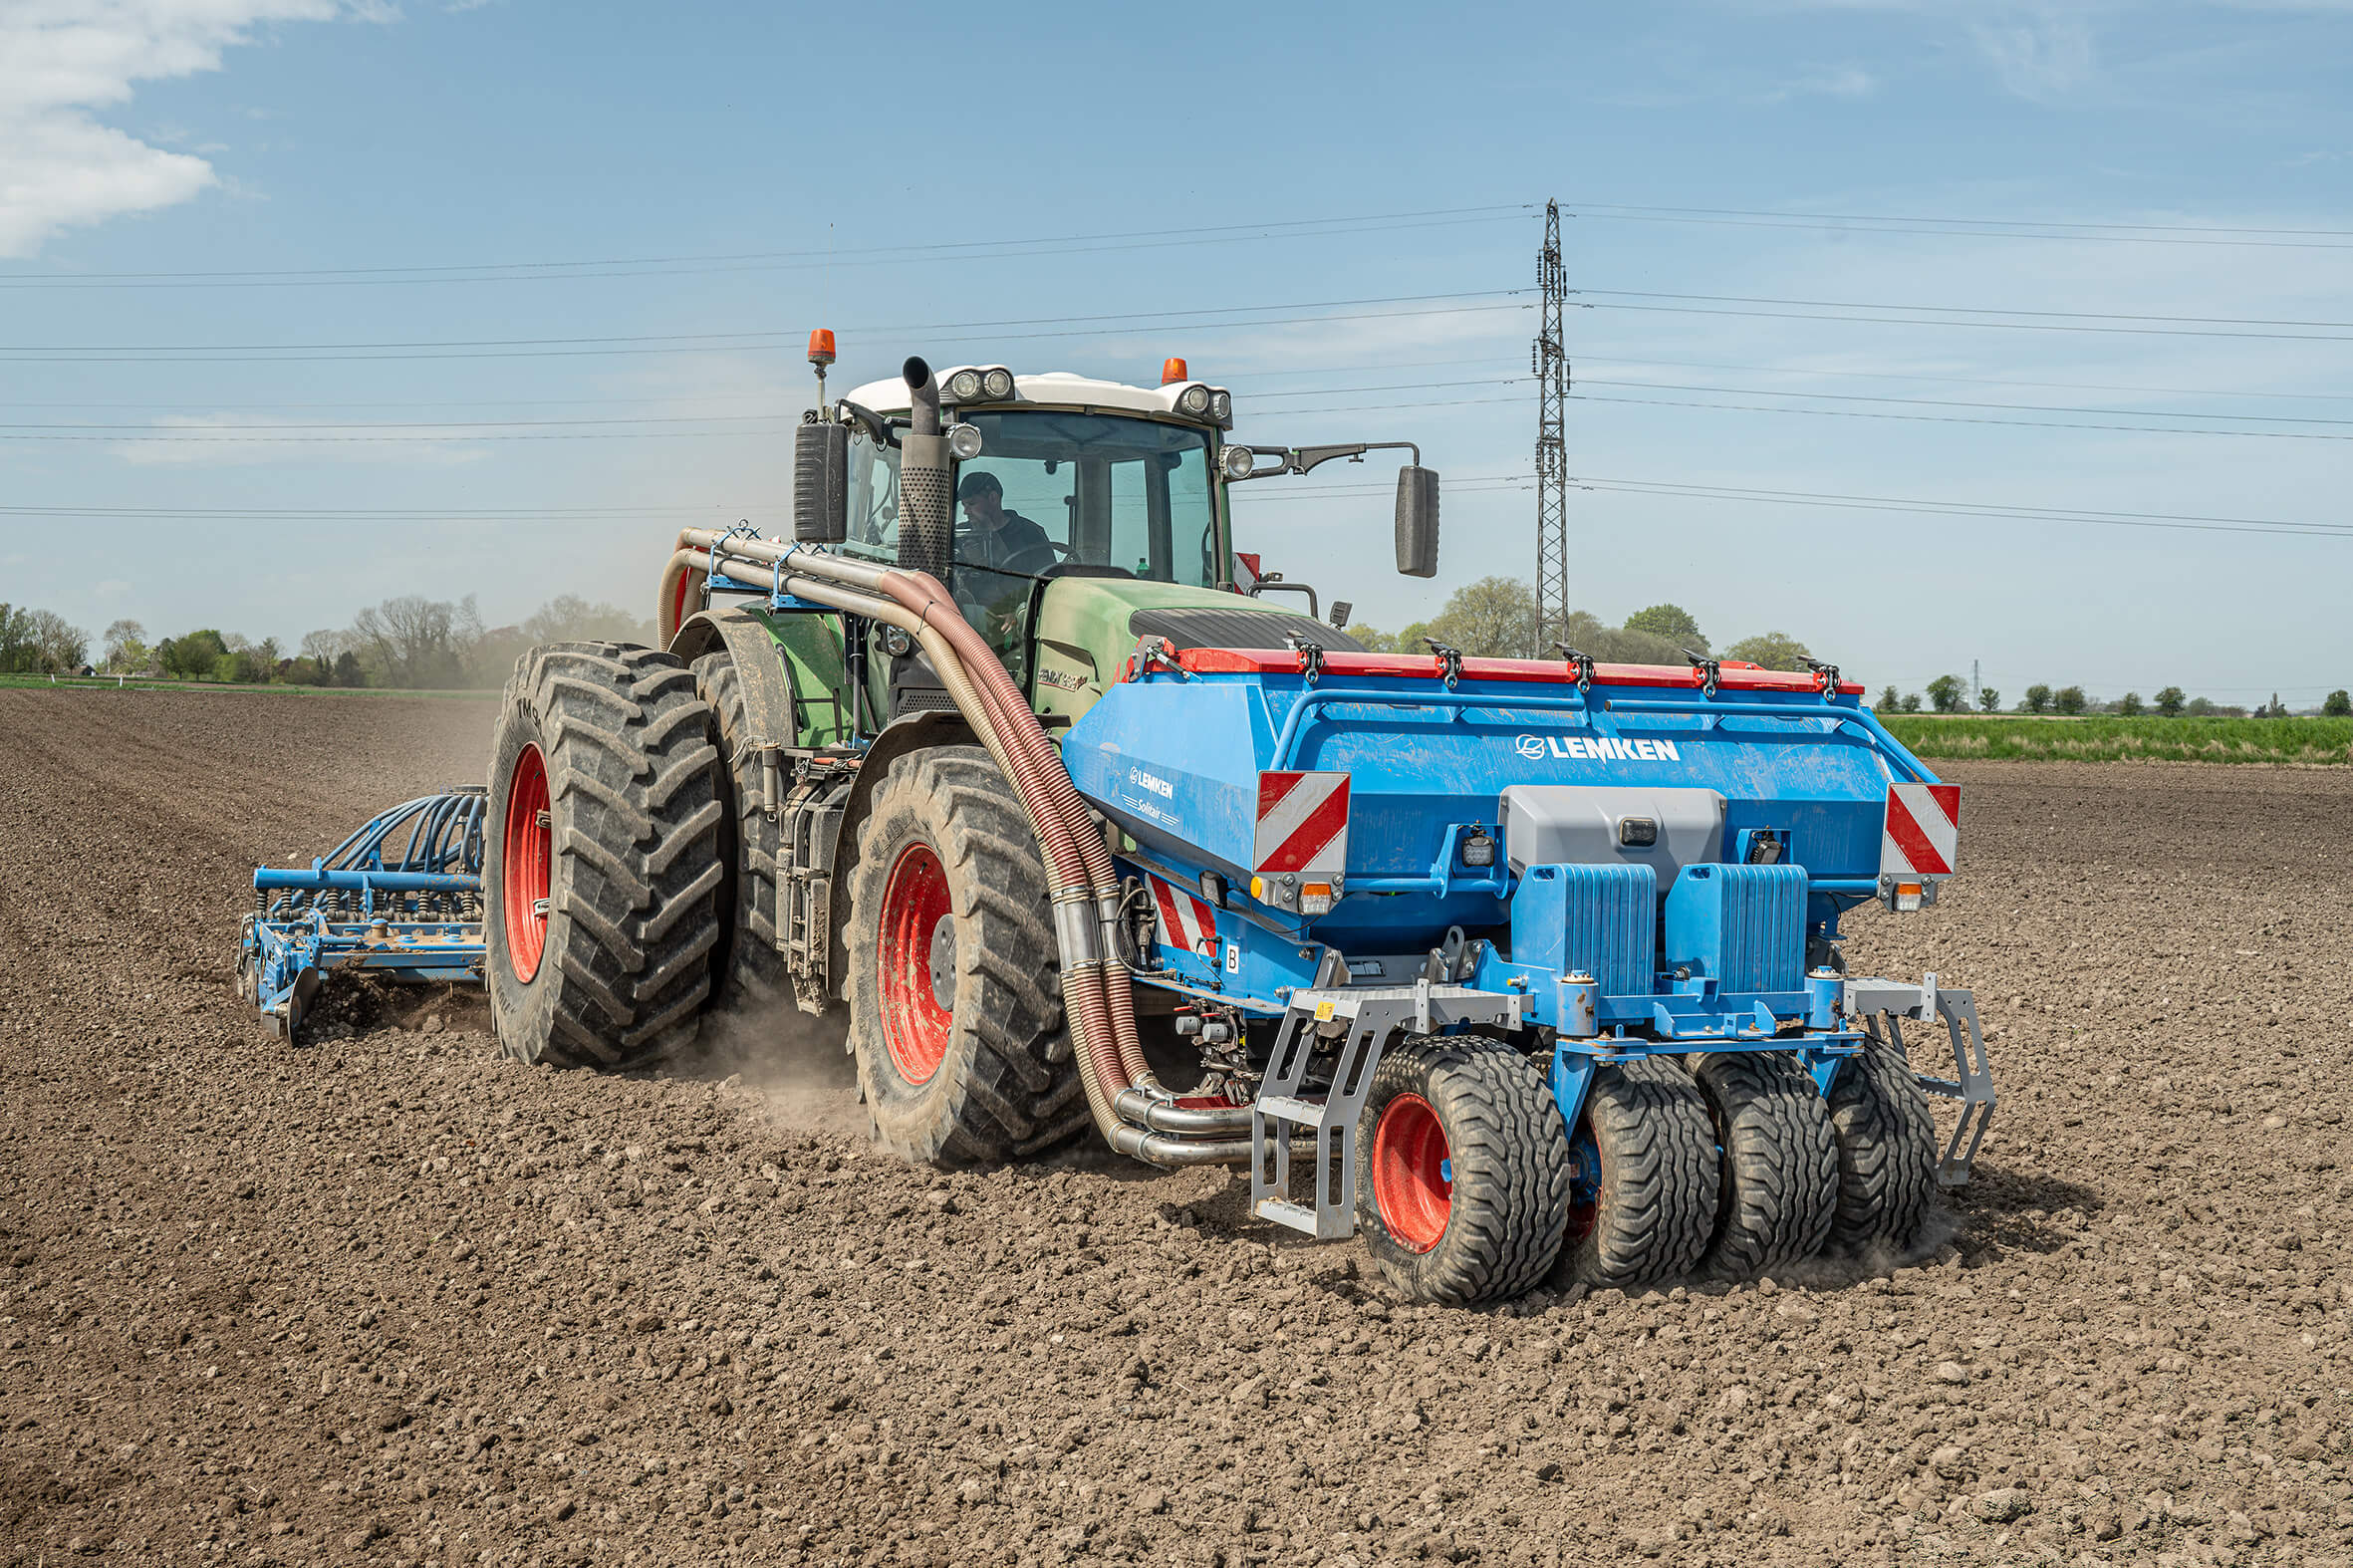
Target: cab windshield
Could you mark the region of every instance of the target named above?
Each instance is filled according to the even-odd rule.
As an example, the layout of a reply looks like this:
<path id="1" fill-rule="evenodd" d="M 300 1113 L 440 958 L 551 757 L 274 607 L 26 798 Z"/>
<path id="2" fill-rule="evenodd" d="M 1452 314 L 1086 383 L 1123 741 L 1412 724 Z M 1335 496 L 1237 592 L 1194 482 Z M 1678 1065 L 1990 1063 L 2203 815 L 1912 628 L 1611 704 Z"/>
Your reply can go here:
<path id="1" fill-rule="evenodd" d="M 1200 428 L 1140 417 L 1032 409 L 969 414 L 982 439 L 981 453 L 958 468 L 953 549 L 962 591 L 990 601 L 1009 590 L 1027 594 L 1028 580 L 1057 571 L 1209 587 L 1223 580 L 1206 433 Z"/>

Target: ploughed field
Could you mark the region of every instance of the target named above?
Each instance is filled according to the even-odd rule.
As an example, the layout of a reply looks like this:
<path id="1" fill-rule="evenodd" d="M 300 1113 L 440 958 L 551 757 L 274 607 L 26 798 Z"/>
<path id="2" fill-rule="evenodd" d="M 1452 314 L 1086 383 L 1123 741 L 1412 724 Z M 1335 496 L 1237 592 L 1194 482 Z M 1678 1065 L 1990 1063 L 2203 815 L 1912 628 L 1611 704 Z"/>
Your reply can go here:
<path id="1" fill-rule="evenodd" d="M 228 964 L 253 863 L 320 854 L 382 806 L 481 772 L 489 703 L 12 688 L 0 712 L 0 1564 L 137 1563 L 1160 1563 L 2003 1561 L 2345 1562 L 2353 1559 L 2352 1223 L 2345 1113 L 2353 1042 L 2353 775 L 2340 770 L 1966 764 L 1962 875 L 1931 915 L 1855 919 L 1854 967 L 1975 987 L 2004 1099 L 1974 1184 L 1950 1199 L 1950 1240 L 1924 1267 L 1468 1310 L 1394 1306 L 1355 1243 L 1317 1248 L 1248 1221 L 1226 1173 L 1154 1174 L 1082 1148 L 1044 1167 L 936 1175 L 868 1152 L 834 1031 L 733 1019 L 713 1058 L 631 1079 L 499 1062 L 478 999 L 436 991 L 374 993 L 327 1007 L 304 1045 L 274 1044 L 235 998 Z"/>

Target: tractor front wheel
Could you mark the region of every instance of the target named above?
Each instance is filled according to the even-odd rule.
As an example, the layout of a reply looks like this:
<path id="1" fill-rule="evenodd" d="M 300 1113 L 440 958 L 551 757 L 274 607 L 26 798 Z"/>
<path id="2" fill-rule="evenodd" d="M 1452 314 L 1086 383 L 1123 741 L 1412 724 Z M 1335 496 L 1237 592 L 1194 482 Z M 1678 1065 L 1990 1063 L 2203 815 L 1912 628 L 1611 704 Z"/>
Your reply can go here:
<path id="1" fill-rule="evenodd" d="M 1047 878 L 1032 830 L 1012 786 L 979 746 L 937 746 L 895 758 L 872 795 L 848 879 L 850 1046 L 877 1142 L 905 1159 L 945 1164 L 987 1163 L 1027 1155 L 1066 1141 L 1090 1116 L 1063 1014 Z"/>
<path id="2" fill-rule="evenodd" d="M 1410 1300 L 1455 1305 L 1519 1295 L 1543 1278 L 1559 1245 L 1568 1202 L 1567 1146 L 1555 1101 L 1541 1072 L 1526 1056 L 1499 1041 L 1464 1037 L 1407 1039 L 1382 1055 L 1368 1093 L 1357 1142 L 1356 1183 L 1359 1223 L 1372 1257 L 1391 1287 Z"/>

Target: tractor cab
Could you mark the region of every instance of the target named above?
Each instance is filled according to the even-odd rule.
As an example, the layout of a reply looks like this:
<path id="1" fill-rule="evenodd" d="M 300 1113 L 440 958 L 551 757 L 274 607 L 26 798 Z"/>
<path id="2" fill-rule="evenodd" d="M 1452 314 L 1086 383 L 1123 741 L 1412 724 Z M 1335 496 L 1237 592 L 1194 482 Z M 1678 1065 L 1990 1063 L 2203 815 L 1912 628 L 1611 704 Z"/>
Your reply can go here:
<path id="1" fill-rule="evenodd" d="M 1304 590 L 1235 565 L 1228 485 L 1293 470 L 1289 448 L 1254 448 L 1231 441 L 1232 403 L 1227 390 L 1187 378 L 1182 360 L 1171 360 L 1160 388 L 1136 387 L 1059 372 L 1023 376 L 993 365 L 952 367 L 935 378 L 942 426 L 948 431 L 950 522 L 944 541 L 902 528 L 902 440 L 914 423 L 915 394 L 904 378 L 862 385 L 828 411 L 846 434 L 842 482 L 846 514 L 837 551 L 881 564 L 922 568 L 947 584 L 967 622 L 988 642 L 1040 712 L 1074 718 L 1092 703 L 1144 636 L 1166 636 L 1174 646 L 1287 647 L 1300 639 L 1339 653 L 1359 650 L 1308 591 L 1309 616 L 1258 597 L 1265 589 Z M 886 636 L 883 658 L 870 664 L 875 713 L 890 716 L 950 704 L 921 653 Z M 1342 456 L 1373 448 L 1323 449 Z"/>

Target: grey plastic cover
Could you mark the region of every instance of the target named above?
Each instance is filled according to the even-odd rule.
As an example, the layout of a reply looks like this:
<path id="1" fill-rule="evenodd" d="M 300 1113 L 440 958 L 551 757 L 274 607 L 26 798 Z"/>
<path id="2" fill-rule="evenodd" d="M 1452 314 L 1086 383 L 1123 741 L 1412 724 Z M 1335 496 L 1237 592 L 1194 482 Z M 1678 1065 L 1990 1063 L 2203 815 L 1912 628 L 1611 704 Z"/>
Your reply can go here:
<path id="1" fill-rule="evenodd" d="M 1683 787 L 1511 785 L 1501 792 L 1501 825 L 1509 866 L 1516 873 L 1541 864 L 1639 864 L 1653 866 L 1662 896 L 1673 887 L 1682 866 L 1719 861 L 1726 799 L 1714 790 Z M 1621 826 L 1629 819 L 1646 819 L 1658 825 L 1656 843 L 1643 848 L 1621 844 Z"/>

